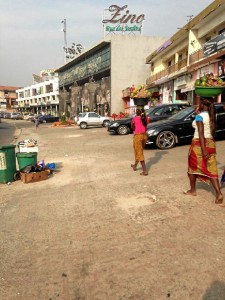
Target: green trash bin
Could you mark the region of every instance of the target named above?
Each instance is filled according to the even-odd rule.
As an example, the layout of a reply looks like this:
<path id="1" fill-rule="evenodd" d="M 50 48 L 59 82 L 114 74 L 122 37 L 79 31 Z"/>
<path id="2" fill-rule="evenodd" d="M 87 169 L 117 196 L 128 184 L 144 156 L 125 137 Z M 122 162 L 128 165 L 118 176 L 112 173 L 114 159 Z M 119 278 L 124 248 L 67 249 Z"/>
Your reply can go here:
<path id="1" fill-rule="evenodd" d="M 17 156 L 17 160 L 19 168 L 19 170 L 20 170 L 25 167 L 29 165 L 36 165 L 37 163 L 37 152 L 20 152 L 15 156 Z"/>
<path id="2" fill-rule="evenodd" d="M 15 145 L 7 145 L 5 146 L 0 146 L 0 183 L 6 183 L 14 181 L 14 175 L 16 172 L 16 162 Z"/>

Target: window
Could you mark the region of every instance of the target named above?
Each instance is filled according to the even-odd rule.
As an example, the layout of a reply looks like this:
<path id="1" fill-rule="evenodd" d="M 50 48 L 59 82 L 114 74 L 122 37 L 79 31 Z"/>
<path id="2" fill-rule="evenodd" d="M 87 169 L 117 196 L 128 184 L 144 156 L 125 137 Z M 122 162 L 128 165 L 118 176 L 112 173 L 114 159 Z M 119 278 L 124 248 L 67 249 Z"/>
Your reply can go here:
<path id="1" fill-rule="evenodd" d="M 95 118 L 99 118 L 99 115 L 95 113 L 89 113 L 89 117 Z"/>
<path id="2" fill-rule="evenodd" d="M 153 114 L 159 116 L 163 114 L 164 110 L 164 108 L 160 108 Z"/>

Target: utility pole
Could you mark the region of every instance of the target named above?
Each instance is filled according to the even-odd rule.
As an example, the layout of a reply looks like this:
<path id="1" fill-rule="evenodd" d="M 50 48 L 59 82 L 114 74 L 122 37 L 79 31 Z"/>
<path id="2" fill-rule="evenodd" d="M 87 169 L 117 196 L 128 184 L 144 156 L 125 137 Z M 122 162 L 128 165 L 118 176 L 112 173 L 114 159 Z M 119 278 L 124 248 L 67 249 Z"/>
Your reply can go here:
<path id="1" fill-rule="evenodd" d="M 66 32 L 67 34 L 66 27 L 66 19 L 61 20 L 61 23 L 63 23 L 63 28 L 61 30 L 64 34 L 64 48 L 63 46 L 64 52 L 64 62 L 67 63 L 67 50 L 68 52 L 67 43 L 67 37 Z"/>

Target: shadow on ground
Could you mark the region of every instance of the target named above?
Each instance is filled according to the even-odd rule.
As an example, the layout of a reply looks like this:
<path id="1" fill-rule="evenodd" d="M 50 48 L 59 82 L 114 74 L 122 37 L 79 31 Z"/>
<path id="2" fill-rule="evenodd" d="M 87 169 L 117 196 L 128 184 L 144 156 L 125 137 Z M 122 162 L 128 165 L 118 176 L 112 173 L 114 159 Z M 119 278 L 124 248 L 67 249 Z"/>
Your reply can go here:
<path id="1" fill-rule="evenodd" d="M 153 165 L 158 163 L 165 154 L 168 154 L 168 151 L 165 151 L 161 150 L 160 152 L 156 152 L 154 157 L 149 158 L 147 162 L 146 161 L 146 166 L 149 171 L 150 169 Z"/>
<path id="2" fill-rule="evenodd" d="M 203 296 L 202 300 L 225 300 L 225 283 L 223 282 L 218 281 L 214 281 L 209 288 L 208 288 Z"/>

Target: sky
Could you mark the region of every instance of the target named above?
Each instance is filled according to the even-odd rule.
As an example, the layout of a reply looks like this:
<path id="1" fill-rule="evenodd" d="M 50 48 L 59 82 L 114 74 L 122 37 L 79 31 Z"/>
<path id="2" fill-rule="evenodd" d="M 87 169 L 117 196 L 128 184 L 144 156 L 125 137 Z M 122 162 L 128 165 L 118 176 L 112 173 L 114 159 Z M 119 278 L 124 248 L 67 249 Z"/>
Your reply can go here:
<path id="1" fill-rule="evenodd" d="M 95 45 L 103 39 L 103 30 L 102 21 L 104 9 L 108 9 L 112 5 L 116 5 L 121 6 L 128 5 L 127 9 L 133 14 L 139 15 L 144 13 L 145 17 L 143 28 L 143 35 L 150 36 L 159 36 L 168 39 L 187 23 L 193 14 L 194 17 L 214 1 L 208 0 L 203 0 L 199 1 L 193 0 L 146 0 L 142 2 L 135 0 L 119 1 L 85 0 L 0 0 L 0 85 L 21 87 L 30 86 L 33 82 L 32 75 L 35 74 L 39 75 L 41 70 L 46 69 L 56 69 L 60 67 L 64 64 L 64 33 L 60 30 L 64 27 L 60 20 L 66 19 L 66 28 L 67 46 L 71 47 L 73 43 L 82 45 L 86 50 Z"/>

